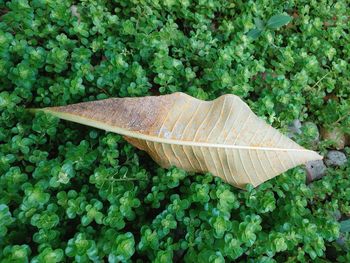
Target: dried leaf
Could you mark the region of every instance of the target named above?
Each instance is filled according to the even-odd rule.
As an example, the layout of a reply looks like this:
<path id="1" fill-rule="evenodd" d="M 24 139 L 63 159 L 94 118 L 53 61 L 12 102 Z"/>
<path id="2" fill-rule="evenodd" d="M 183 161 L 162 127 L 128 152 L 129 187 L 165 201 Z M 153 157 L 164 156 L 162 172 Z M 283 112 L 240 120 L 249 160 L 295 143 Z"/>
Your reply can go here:
<path id="1" fill-rule="evenodd" d="M 242 188 L 248 183 L 256 186 L 272 178 L 293 167 L 312 160 L 323 159 L 320 155 L 313 151 L 305 149 L 297 144 L 257 117 L 241 99 L 234 95 L 224 95 L 212 101 L 204 101 L 196 99 L 183 93 L 175 93 L 170 95 L 142 97 L 140 98 L 116 98 L 75 104 L 66 106 L 41 109 L 63 119 L 91 126 L 124 135 L 125 139 L 138 148 L 145 151 L 160 165 L 164 167 L 176 166 L 192 172 L 210 172 L 214 175 L 237 187 Z"/>
<path id="2" fill-rule="evenodd" d="M 340 128 L 336 127 L 332 127 L 332 129 L 328 129 L 323 127 L 321 127 L 321 135 L 323 139 L 333 141 L 332 145 L 338 150 L 343 150 L 346 144 L 346 137 L 342 130 Z"/>

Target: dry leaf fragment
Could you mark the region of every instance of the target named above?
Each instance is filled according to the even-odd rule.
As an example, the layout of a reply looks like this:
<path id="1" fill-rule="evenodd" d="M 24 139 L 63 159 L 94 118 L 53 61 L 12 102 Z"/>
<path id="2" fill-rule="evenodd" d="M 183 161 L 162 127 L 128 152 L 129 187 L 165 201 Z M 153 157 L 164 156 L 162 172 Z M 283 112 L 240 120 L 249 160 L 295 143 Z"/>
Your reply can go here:
<path id="1" fill-rule="evenodd" d="M 224 95 L 212 101 L 204 101 L 196 99 L 183 93 L 175 93 L 170 95 L 140 97 L 142 98 L 114 98 L 59 107 L 45 108 L 41 110 L 63 119 L 121 134 L 129 142 L 138 148 L 145 151 L 160 165 L 164 167 L 176 166 L 192 172 L 210 172 L 214 175 L 237 187 L 242 188 L 248 183 L 256 186 L 274 177 L 291 168 L 309 161 L 323 159 L 320 155 L 313 151 L 305 149 L 257 117 L 241 99 L 234 95 Z"/>
<path id="2" fill-rule="evenodd" d="M 331 128 L 333 129 L 328 129 L 324 127 L 322 127 L 321 130 L 321 135 L 323 139 L 328 140 L 334 141 L 334 147 L 338 150 L 344 149 L 344 148 L 346 144 L 346 137 L 345 135 L 340 128 L 336 127 Z"/>

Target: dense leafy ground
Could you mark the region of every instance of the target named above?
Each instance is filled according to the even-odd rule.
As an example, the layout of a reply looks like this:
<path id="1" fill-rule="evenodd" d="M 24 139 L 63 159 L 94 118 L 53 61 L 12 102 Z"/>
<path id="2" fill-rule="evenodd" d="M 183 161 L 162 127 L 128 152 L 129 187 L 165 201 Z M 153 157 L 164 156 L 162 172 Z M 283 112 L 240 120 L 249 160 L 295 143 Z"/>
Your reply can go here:
<path id="1" fill-rule="evenodd" d="M 116 1 L 22 0 L 0 1 L 0 262 L 102 262 L 106 261 L 203 262 L 246 261 L 261 262 L 350 261 L 350 242 L 346 233 L 341 233 L 338 219 L 345 220 L 350 214 L 350 164 L 327 170 L 327 176 L 306 185 L 306 173 L 301 167 L 297 167 L 254 189 L 238 190 L 210 175 L 188 174 L 176 168 L 165 170 L 160 168 L 144 153 L 133 148 L 118 135 L 70 123 L 39 113 L 32 117 L 24 108 L 52 106 L 113 97 L 154 95 L 182 91 L 202 99 L 212 99 L 228 92 L 242 97 L 258 115 L 283 132 L 294 119 L 311 122 L 319 127 L 338 128 L 350 134 L 350 68 L 349 1 L 238 1 L 120 0 Z M 266 29 L 255 40 L 246 34 L 255 27 L 254 17 L 266 22 L 273 14 L 290 14 L 293 19 L 288 25 L 275 30 Z M 301 144 L 325 154 L 333 142 L 315 139 L 318 131 L 305 124 L 296 139 Z M 349 160 L 349 148 L 344 148 Z"/>

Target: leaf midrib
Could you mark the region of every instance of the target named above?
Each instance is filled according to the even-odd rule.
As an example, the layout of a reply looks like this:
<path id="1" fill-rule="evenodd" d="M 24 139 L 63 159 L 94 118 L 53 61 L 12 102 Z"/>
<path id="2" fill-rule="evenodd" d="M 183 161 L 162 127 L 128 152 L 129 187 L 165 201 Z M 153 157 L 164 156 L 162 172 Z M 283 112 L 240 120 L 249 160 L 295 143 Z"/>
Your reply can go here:
<path id="1" fill-rule="evenodd" d="M 46 108 L 42 109 L 35 109 L 32 111 L 42 111 L 53 115 L 59 118 L 81 124 L 111 132 L 130 137 L 138 139 L 167 144 L 171 144 L 185 146 L 201 147 L 216 148 L 239 149 L 269 151 L 280 151 L 287 152 L 285 151 L 298 152 L 314 152 L 307 149 L 283 148 L 266 147 L 246 146 L 234 145 L 220 144 L 201 142 L 197 142 L 182 140 L 170 139 L 147 135 L 138 132 L 130 131 L 125 129 L 88 118 L 81 116 L 73 114 L 50 110 Z"/>

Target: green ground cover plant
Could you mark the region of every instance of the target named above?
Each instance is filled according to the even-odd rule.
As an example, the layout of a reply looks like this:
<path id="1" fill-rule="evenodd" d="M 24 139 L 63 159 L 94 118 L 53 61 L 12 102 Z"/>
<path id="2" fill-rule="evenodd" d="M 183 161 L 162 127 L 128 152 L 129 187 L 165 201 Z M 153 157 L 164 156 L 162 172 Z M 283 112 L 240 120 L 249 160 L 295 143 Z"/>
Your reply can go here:
<path id="1" fill-rule="evenodd" d="M 128 0 L 108 1 L 0 0 L 0 262 L 226 262 L 234 261 L 241 262 L 350 262 L 350 238 L 346 220 L 350 214 L 350 148 L 343 149 L 349 160 L 341 167 L 328 167 L 324 178 L 307 184 L 305 170 L 301 167 L 295 168 L 255 188 L 248 184 L 245 190 L 239 190 L 208 174 L 190 174 L 174 167 L 168 170 L 158 167 L 145 153 L 134 148 L 118 135 L 64 121 L 43 113 L 32 115 L 25 109 L 63 105 L 112 97 L 156 95 L 181 91 L 201 99 L 212 99 L 227 93 L 238 95 L 247 102 L 254 112 L 273 126 L 287 134 L 289 124 L 296 119 L 308 123 L 294 139 L 303 146 L 325 153 L 335 145 L 332 141 L 319 139 L 317 128 L 337 129 L 350 134 L 350 66 L 349 1 L 228 1 Z M 276 27 L 268 20 L 277 15 L 289 16 L 291 20 Z M 256 39 L 248 33 L 257 28 L 257 21 L 262 21 L 263 28 Z"/>

